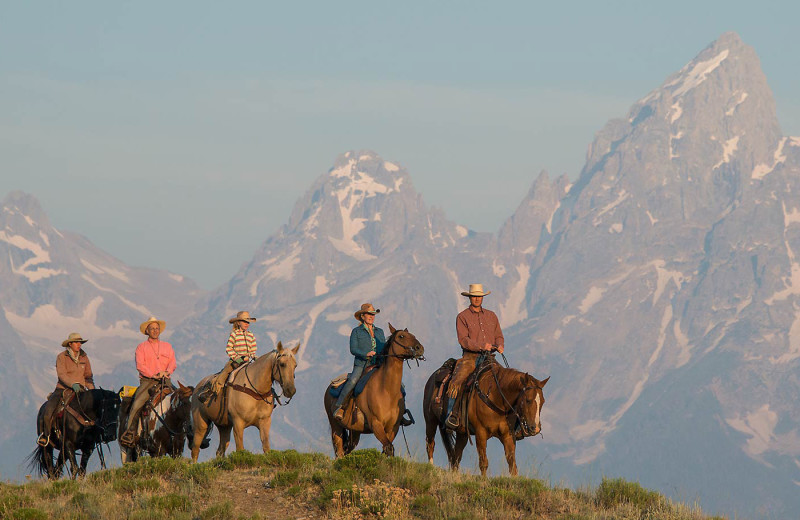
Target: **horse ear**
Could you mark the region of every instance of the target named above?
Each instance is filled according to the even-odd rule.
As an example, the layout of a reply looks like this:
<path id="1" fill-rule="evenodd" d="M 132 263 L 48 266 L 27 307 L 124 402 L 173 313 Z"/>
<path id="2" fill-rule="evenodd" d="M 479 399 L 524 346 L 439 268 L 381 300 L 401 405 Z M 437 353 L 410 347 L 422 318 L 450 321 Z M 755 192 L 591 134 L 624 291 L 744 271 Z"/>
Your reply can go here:
<path id="1" fill-rule="evenodd" d="M 277 351 L 280 352 L 283 350 L 282 342 L 280 341 L 279 341 L 276 348 Z"/>
<path id="2" fill-rule="evenodd" d="M 540 381 L 538 386 L 541 388 L 543 388 L 548 381 L 549 381 L 550 377 L 549 375 L 547 378 L 541 381 Z"/>
<path id="3" fill-rule="evenodd" d="M 186 387 L 178 380 L 179 388 L 181 389 L 183 389 L 188 388 Z"/>
<path id="4" fill-rule="evenodd" d="M 389 324 L 388 322 L 390 333 L 393 334 L 397 331 L 396 330 L 392 325 L 389 321 Z"/>
<path id="5" fill-rule="evenodd" d="M 300 344 L 299 342 L 296 347 L 291 350 L 292 354 L 295 355 L 299 352 Z"/>

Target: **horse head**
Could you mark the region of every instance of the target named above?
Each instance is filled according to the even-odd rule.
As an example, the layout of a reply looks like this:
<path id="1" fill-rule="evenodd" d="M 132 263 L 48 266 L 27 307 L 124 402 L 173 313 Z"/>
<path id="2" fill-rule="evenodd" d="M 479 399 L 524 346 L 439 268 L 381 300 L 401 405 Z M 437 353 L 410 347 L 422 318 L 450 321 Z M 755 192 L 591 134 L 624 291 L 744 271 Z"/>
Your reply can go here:
<path id="1" fill-rule="evenodd" d="M 388 347 L 388 354 L 403 359 L 409 359 L 424 360 L 424 347 L 413 334 L 409 332 L 407 328 L 402 330 L 397 330 L 389 322 L 389 329 L 391 334 Z"/>
<path id="2" fill-rule="evenodd" d="M 292 349 L 284 348 L 281 341 L 279 341 L 276 348 L 276 356 L 273 363 L 272 374 L 272 379 L 278 382 L 285 397 L 291 399 L 296 392 L 295 383 L 295 370 L 297 365 L 296 356 L 299 350 L 300 344 Z"/>
<path id="3" fill-rule="evenodd" d="M 114 441 L 117 436 L 117 427 L 121 400 L 118 393 L 110 390 L 98 389 L 88 391 L 92 397 L 92 408 L 96 418 L 95 426 L 100 429 L 100 441 L 106 443 Z"/>
<path id="4" fill-rule="evenodd" d="M 524 437 L 538 435 L 541 431 L 541 411 L 545 401 L 542 389 L 550 379 L 550 377 L 540 381 L 528 374 L 524 374 L 521 378 L 521 389 L 520 394 L 514 407 L 520 419 L 518 426 L 519 430 L 516 433 L 518 440 Z"/>
<path id="5" fill-rule="evenodd" d="M 179 380 L 178 383 L 179 387 L 176 391 L 170 404 L 170 411 L 175 414 L 176 423 L 183 426 L 183 434 L 186 434 L 187 438 L 191 439 L 193 435 L 191 420 L 191 398 L 194 391 L 194 386 L 184 386 Z"/>

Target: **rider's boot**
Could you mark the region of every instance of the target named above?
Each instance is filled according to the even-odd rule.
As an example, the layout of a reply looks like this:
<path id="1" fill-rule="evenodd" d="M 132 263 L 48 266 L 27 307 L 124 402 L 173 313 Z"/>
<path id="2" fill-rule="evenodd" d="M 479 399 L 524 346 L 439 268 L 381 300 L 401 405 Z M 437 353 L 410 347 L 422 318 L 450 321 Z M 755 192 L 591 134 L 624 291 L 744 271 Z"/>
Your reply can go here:
<path id="1" fill-rule="evenodd" d="M 447 407 L 448 415 L 445 422 L 445 427 L 456 430 L 460 425 L 460 420 L 457 412 L 454 408 L 456 397 L 448 397 L 448 405 Z"/>
<path id="2" fill-rule="evenodd" d="M 345 409 L 349 401 L 349 398 L 352 392 L 348 391 L 347 393 L 342 393 L 337 400 L 334 409 L 333 417 L 339 421 L 343 421 Z"/>

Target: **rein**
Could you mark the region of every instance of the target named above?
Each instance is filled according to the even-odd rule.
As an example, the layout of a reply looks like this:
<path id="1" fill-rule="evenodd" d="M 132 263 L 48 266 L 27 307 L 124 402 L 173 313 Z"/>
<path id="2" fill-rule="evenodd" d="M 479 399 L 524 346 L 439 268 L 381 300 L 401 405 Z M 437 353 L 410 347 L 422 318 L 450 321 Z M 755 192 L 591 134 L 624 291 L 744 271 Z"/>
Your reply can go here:
<path id="1" fill-rule="evenodd" d="M 284 404 L 279 399 L 284 395 L 279 395 L 272 386 L 276 380 L 277 380 L 282 389 L 283 379 L 280 370 L 278 370 L 278 378 L 275 377 L 275 370 L 277 366 L 278 359 L 289 354 L 281 354 L 276 352 L 271 371 L 271 382 L 269 391 L 262 393 L 256 389 L 249 376 L 248 369 L 252 363 L 248 363 L 243 370 L 248 384 L 253 388 L 248 388 L 240 385 L 232 384 L 232 388 L 247 394 L 256 399 L 260 399 L 268 404 L 273 404 L 267 399 L 270 395 L 274 398 L 274 402 L 278 405 L 283 406 L 288 405 L 292 398 L 289 398 Z"/>

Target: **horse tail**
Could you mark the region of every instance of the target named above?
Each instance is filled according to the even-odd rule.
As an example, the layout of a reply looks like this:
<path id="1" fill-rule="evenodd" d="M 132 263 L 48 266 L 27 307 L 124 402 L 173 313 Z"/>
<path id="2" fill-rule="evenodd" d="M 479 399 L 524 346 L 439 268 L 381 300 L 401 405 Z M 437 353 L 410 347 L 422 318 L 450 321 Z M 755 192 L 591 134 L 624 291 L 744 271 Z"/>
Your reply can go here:
<path id="1" fill-rule="evenodd" d="M 441 422 L 438 426 L 443 445 L 447 454 L 449 464 L 452 468 L 457 463 L 455 455 L 455 448 L 454 448 L 456 437 L 456 433 L 451 430 L 447 430 Z"/>
<path id="2" fill-rule="evenodd" d="M 37 444 L 36 448 L 26 457 L 25 462 L 29 471 L 41 477 L 47 474 L 47 466 L 46 462 L 47 452 L 45 447 Z"/>

